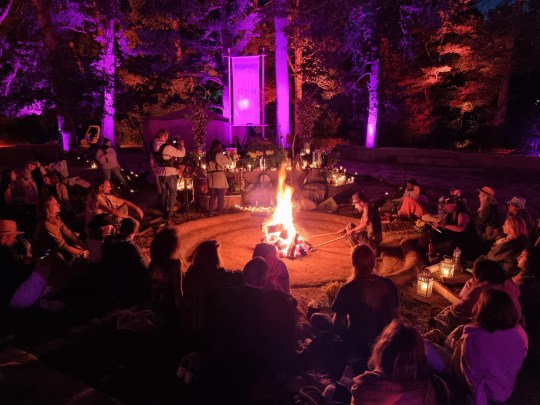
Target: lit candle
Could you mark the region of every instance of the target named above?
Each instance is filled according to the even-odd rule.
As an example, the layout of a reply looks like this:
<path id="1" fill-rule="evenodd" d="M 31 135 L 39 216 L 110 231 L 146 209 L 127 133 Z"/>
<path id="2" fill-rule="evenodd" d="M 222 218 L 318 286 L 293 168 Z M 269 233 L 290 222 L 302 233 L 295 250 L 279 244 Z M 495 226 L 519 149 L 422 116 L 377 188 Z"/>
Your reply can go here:
<path id="1" fill-rule="evenodd" d="M 252 170 L 252 165 L 250 164 L 247 165 L 247 170 L 251 172 Z"/>

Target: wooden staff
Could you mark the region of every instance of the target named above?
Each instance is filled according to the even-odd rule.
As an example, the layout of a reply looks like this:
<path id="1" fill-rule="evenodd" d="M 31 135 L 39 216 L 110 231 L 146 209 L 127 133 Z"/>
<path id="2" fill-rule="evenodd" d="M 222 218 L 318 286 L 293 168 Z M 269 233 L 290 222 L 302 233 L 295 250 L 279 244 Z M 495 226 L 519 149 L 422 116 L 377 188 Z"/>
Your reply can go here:
<path id="1" fill-rule="evenodd" d="M 324 234 L 314 235 L 308 238 L 311 239 L 321 237 L 335 235 L 339 232 L 333 232 L 331 233 Z"/>
<path id="2" fill-rule="evenodd" d="M 334 242 L 340 240 L 348 236 L 346 235 L 344 235 L 339 237 L 322 243 L 317 245 L 315 245 L 311 248 L 315 248 Z"/>

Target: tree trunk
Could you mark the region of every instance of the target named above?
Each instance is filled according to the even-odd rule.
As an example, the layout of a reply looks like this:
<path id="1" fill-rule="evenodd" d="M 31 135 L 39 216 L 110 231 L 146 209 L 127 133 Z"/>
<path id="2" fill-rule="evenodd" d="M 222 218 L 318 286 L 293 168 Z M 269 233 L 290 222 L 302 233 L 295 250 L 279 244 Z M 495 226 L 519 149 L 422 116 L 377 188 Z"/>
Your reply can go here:
<path id="1" fill-rule="evenodd" d="M 285 2 L 280 0 L 278 4 L 279 8 L 274 18 L 275 40 L 276 45 L 275 56 L 276 86 L 276 101 L 277 107 L 276 120 L 276 139 L 279 146 L 284 147 L 289 145 L 287 139 L 290 134 L 290 99 L 288 63 L 288 39 L 285 32 L 287 21 L 284 10 Z"/>
<path id="2" fill-rule="evenodd" d="M 300 45 L 300 39 L 301 33 L 299 28 L 296 28 L 294 34 L 295 53 L 294 62 L 294 89 L 295 93 L 294 102 L 294 133 L 297 139 L 301 139 L 303 134 L 300 119 L 300 103 L 303 97 L 302 88 L 303 81 L 302 62 L 302 49 Z M 296 13 L 299 14 L 300 0 L 296 0 Z"/>
<path id="3" fill-rule="evenodd" d="M 370 80 L 368 86 L 368 96 L 369 100 L 368 115 L 368 120 L 365 147 L 368 148 L 374 148 L 375 144 L 377 127 L 378 113 L 378 95 L 379 73 L 380 60 L 376 49 L 373 51 L 374 58 L 371 63 Z"/>
<path id="4" fill-rule="evenodd" d="M 115 132 L 115 77 L 116 69 L 115 46 L 115 19 L 106 19 L 104 26 L 104 32 L 105 42 L 101 64 L 105 75 L 105 84 L 103 94 L 103 112 L 101 133 L 103 137 L 111 140 L 113 147 L 116 143 Z"/>
<path id="5" fill-rule="evenodd" d="M 65 66 L 66 61 L 58 54 L 57 43 L 54 35 L 50 11 L 51 8 L 48 0 L 31 0 L 36 13 L 40 30 L 43 36 L 43 40 L 47 53 L 47 57 L 51 67 L 52 75 L 51 79 L 57 110 L 57 120 L 63 140 L 63 146 L 64 150 L 68 150 L 72 141 L 76 141 L 72 111 L 69 107 L 72 102 L 70 95 L 69 83 L 66 79 Z"/>

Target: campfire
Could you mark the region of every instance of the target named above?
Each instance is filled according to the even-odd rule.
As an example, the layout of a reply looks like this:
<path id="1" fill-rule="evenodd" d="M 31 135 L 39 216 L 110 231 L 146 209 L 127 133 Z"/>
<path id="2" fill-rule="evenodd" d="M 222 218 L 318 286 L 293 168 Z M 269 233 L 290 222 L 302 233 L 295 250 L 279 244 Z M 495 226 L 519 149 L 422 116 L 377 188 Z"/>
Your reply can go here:
<path id="1" fill-rule="evenodd" d="M 293 188 L 285 184 L 286 176 L 285 166 L 282 166 L 279 174 L 277 194 L 277 204 L 271 219 L 263 224 L 264 241 L 274 245 L 278 250 L 280 255 L 289 258 L 294 258 L 307 255 L 311 250 L 311 246 L 302 238 L 301 234 L 297 232 L 293 220 L 293 206 L 292 202 Z"/>

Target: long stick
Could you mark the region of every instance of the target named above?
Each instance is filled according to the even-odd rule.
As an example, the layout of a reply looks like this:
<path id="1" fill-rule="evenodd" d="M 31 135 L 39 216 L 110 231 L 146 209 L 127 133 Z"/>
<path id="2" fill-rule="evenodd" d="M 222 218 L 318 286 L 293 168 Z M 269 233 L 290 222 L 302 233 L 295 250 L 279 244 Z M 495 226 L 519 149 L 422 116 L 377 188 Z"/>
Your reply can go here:
<path id="1" fill-rule="evenodd" d="M 315 248 L 334 242 L 340 240 L 346 237 L 348 235 L 344 235 L 339 237 L 322 243 L 317 245 L 315 245 L 311 248 Z"/>
<path id="2" fill-rule="evenodd" d="M 326 236 L 336 235 L 338 233 L 336 232 L 331 232 L 333 233 L 322 234 L 310 236 L 308 239 L 310 239 Z"/>

